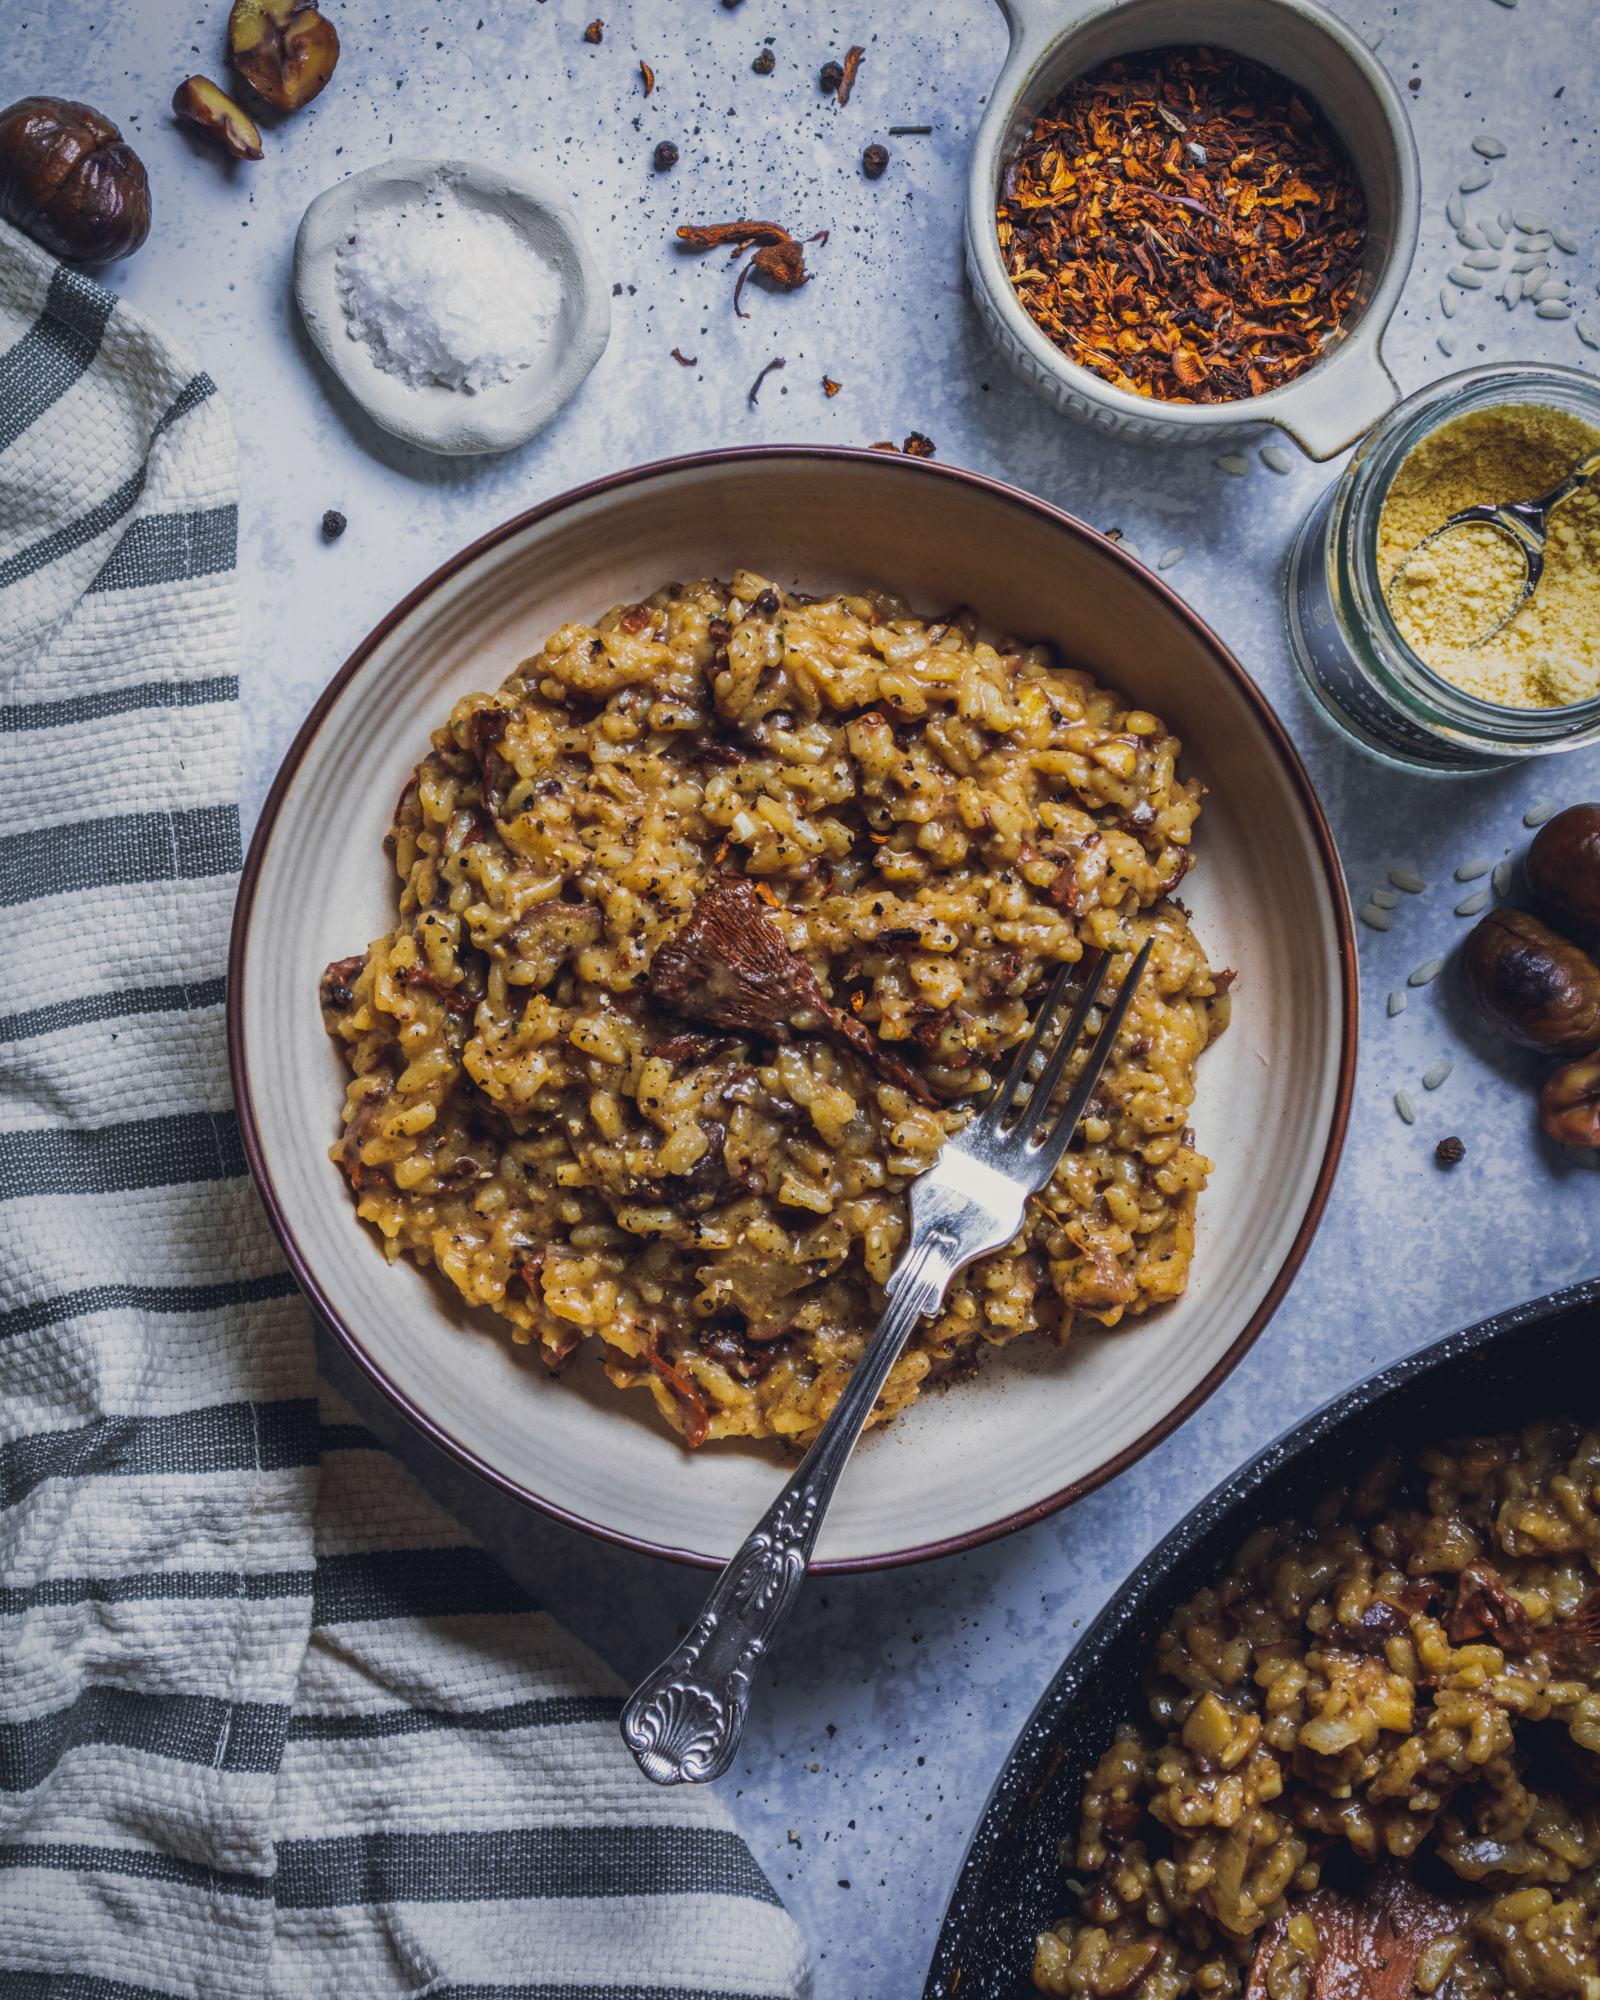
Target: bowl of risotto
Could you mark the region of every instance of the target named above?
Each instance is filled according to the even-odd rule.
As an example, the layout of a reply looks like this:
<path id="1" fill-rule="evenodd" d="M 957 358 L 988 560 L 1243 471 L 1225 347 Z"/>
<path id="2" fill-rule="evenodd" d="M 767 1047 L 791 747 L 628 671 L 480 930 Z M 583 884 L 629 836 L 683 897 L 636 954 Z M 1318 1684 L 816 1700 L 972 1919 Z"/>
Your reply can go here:
<path id="1" fill-rule="evenodd" d="M 619 474 L 510 521 L 427 579 L 358 648 L 308 717 L 269 795 L 240 891 L 230 986 L 231 1056 L 247 1151 L 294 1272 L 333 1333 L 408 1418 L 458 1458 L 541 1509 L 614 1540 L 710 1563 L 724 1558 L 831 1409 L 871 1329 L 905 1228 L 907 1187 L 982 1102 L 1054 971 L 1098 948 L 1123 961 L 1153 940 L 1149 973 L 1074 1143 L 1013 1244 L 967 1271 L 898 1361 L 820 1544 L 821 1565 L 867 1566 L 965 1546 L 1040 1516 L 1124 1466 L 1199 1403 L 1259 1332 L 1294 1272 L 1326 1199 L 1347 1115 L 1355 1036 L 1354 953 L 1340 871 L 1315 797 L 1282 730 L 1242 670 L 1181 602 L 1104 538 L 1044 504 L 980 476 L 873 453 L 801 447 L 713 453 Z"/>
<path id="2" fill-rule="evenodd" d="M 1600 1324 L 1600 1282 L 1590 1281 L 1459 1332 L 1375 1375 L 1305 1421 L 1219 1487 L 1138 1567 L 1075 1646 L 1016 1741 L 973 1836 L 932 1961 L 924 1999 L 1174 2000 L 1199 1993 L 1246 2000 L 1595 2000 L 1600 1986 L 1600 1393 L 1592 1359 Z"/>

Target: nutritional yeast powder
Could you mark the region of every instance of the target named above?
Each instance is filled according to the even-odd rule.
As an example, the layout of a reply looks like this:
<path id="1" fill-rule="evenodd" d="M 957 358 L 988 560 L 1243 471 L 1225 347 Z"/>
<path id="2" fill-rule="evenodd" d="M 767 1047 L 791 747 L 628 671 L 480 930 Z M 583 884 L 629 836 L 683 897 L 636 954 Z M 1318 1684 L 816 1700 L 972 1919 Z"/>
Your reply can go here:
<path id="1" fill-rule="evenodd" d="M 1600 695 L 1600 490 L 1579 490 L 1552 514 L 1543 577 L 1529 602 L 1497 637 L 1477 644 L 1513 603 L 1522 578 L 1522 561 L 1504 537 L 1484 526 L 1465 526 L 1442 537 L 1394 575 L 1408 552 L 1453 514 L 1469 506 L 1539 497 L 1600 447 L 1600 432 L 1574 415 L 1536 404 L 1509 403 L 1464 413 L 1425 437 L 1402 462 L 1386 497 L 1379 524 L 1378 566 L 1389 611 L 1408 646 L 1425 664 L 1465 693 L 1506 707 L 1545 708 L 1572 705 Z"/>

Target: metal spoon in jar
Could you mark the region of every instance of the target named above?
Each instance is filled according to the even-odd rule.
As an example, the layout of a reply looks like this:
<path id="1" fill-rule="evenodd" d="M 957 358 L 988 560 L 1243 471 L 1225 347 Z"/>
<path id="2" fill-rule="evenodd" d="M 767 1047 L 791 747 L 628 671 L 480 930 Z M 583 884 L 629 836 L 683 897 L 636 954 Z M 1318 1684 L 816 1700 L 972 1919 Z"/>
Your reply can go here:
<path id="1" fill-rule="evenodd" d="M 1519 593 L 1499 621 L 1471 643 L 1471 651 L 1486 644 L 1508 626 L 1532 596 L 1543 574 L 1550 516 L 1556 506 L 1576 492 L 1587 488 L 1600 472 L 1600 451 L 1584 459 L 1562 482 L 1537 499 L 1469 506 L 1454 514 L 1424 538 L 1402 558 L 1389 579 L 1390 591 L 1419 554 L 1445 534 L 1463 526 L 1483 525 L 1511 544 L 1522 560 L 1523 576 Z"/>

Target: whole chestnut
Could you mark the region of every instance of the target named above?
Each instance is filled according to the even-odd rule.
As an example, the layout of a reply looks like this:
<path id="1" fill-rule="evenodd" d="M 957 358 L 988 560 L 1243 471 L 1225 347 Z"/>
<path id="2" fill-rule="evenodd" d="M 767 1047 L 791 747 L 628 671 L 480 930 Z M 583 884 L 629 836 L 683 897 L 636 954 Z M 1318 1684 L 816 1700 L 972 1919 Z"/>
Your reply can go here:
<path id="1" fill-rule="evenodd" d="M 130 256 L 146 240 L 152 216 L 147 174 L 135 151 L 123 142 L 118 127 L 92 107 L 75 101 L 40 96 L 21 99 L 0 113 L 0 214 L 47 250 L 68 261 L 99 264 Z"/>
<path id="2" fill-rule="evenodd" d="M 1591 1148 L 1600 1147 L 1600 1055 L 1592 1055 L 1563 1065 L 1547 1079 L 1540 1097 L 1541 1126 L 1549 1137 L 1566 1145 Z"/>
<path id="3" fill-rule="evenodd" d="M 1553 921 L 1586 943 L 1600 936 L 1600 803 L 1579 803 L 1565 809 L 1539 829 L 1525 859 L 1525 875 L 1531 895 Z"/>
<path id="4" fill-rule="evenodd" d="M 1554 1056 L 1586 1054 L 1600 1045 L 1600 969 L 1587 955 L 1527 912 L 1503 907 L 1490 912 L 1474 929 L 1463 946 L 1462 978 L 1469 997 L 1490 1026 L 1522 1045 Z"/>

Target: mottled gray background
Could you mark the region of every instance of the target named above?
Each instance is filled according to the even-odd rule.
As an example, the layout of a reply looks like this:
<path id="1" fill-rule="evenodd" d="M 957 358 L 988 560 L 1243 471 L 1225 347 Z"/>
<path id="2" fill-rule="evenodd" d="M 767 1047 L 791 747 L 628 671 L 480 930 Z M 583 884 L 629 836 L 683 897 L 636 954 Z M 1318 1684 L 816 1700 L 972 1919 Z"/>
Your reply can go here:
<path id="1" fill-rule="evenodd" d="M 43 89 L 88 98 L 122 123 L 151 167 L 156 211 L 152 241 L 109 281 L 188 343 L 221 384 L 241 439 L 247 806 L 252 812 L 301 714 L 345 654 L 400 594 L 468 539 L 528 504 L 624 464 L 718 443 L 806 439 L 861 443 L 922 428 L 945 460 L 1008 478 L 1156 554 L 1187 548 L 1168 578 L 1238 651 L 1303 747 L 1359 896 L 1395 862 L 1416 865 L 1434 886 L 1396 912 L 1391 934 L 1363 933 L 1363 1054 L 1345 1164 L 1321 1233 L 1284 1309 L 1235 1376 L 1181 1432 L 1115 1483 L 1063 1515 L 964 1558 L 813 1588 L 759 1699 L 727 1799 L 815 1947 L 823 2000 L 893 2000 L 915 1992 L 969 1828 L 1015 1731 L 1074 1636 L 1142 1553 L 1218 1478 L 1300 1414 L 1382 1362 L 1475 1317 L 1593 1271 L 1596 1180 L 1539 1139 L 1529 1086 L 1539 1066 L 1483 1044 L 1440 983 L 1389 1021 L 1384 994 L 1462 932 L 1450 870 L 1468 854 L 1516 851 L 1529 801 L 1595 793 L 1595 753 L 1489 778 L 1425 780 L 1379 768 L 1331 737 L 1300 694 L 1281 634 L 1281 567 L 1288 541 L 1330 470 L 1224 477 L 1208 458 L 1118 445 L 1073 427 L 1011 381 L 991 355 L 962 287 L 958 237 L 966 152 L 1003 54 L 1003 25 L 989 0 L 718 5 L 716 0 L 455 0 L 389 7 L 330 0 L 345 46 L 336 81 L 312 109 L 268 131 L 261 165 L 230 167 L 178 133 L 165 113 L 174 83 L 192 68 L 219 76 L 223 0 L 0 0 L 0 100 Z M 492 461 L 437 461 L 396 446 L 330 389 L 297 326 L 288 283 L 293 232 L 306 202 L 335 178 L 394 151 L 527 162 L 571 190 L 619 294 L 610 348 L 572 407 L 530 447 Z M 1441 209 L 1485 128 L 1507 141 L 1496 192 L 1564 221 L 1583 241 L 1567 265 L 1590 298 L 1599 271 L 1595 118 L 1600 42 L 1592 0 L 1415 0 L 1398 7 L 1343 0 L 1409 97 L 1423 158 L 1425 216 L 1417 265 L 1388 349 L 1406 388 L 1486 357 L 1587 358 L 1571 327 L 1507 314 L 1486 290 L 1465 299 L 1454 362 L 1439 355 L 1437 286 L 1453 255 Z M 491 1509 L 465 1491 L 456 1502 L 555 1610 L 628 1675 L 657 1657 L 700 1599 L 702 1580 Z M 746 212 L 833 234 L 795 297 L 751 296 L 751 320 L 734 321 L 722 260 L 680 258 L 668 241 L 677 222 Z M 869 46 L 853 101 L 842 111 L 818 97 L 815 69 L 854 40 Z M 935 132 L 893 142 L 889 175 L 873 186 L 856 169 L 865 142 L 912 121 Z M 1433 1143 L 1451 1130 L 1466 1138 L 1468 1160 L 1448 1177 L 1432 1164 Z M 1457 1064 L 1443 1089 L 1424 1098 L 1416 1080 L 1446 1050 Z M 654 176 L 649 152 L 665 136 L 682 148 L 676 173 Z M 324 547 L 317 522 L 328 505 L 350 516 L 344 540 Z M 788 357 L 752 411 L 745 393 L 763 362 Z M 1391 1109 L 1402 1084 L 1423 1104 L 1412 1130 Z M 749 62 L 770 38 L 776 72 L 753 77 Z M 595 10 L 607 20 L 601 47 L 580 38 Z M 655 67 L 656 94 L 641 98 L 638 59 Z"/>

